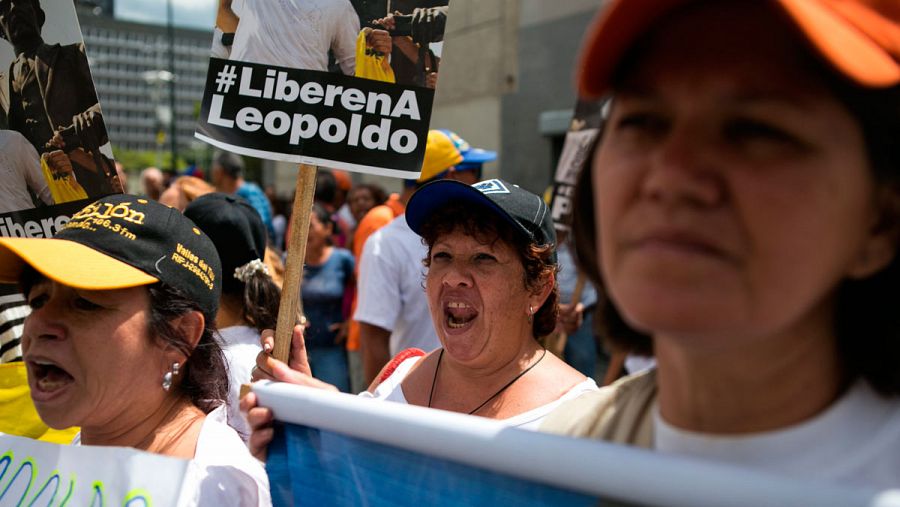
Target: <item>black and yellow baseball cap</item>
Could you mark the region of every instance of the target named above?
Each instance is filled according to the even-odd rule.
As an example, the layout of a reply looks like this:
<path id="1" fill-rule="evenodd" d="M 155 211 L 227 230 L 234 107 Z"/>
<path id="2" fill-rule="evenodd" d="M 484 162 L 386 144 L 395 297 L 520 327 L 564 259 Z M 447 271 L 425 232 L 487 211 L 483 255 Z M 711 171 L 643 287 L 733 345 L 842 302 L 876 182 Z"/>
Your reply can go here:
<path id="1" fill-rule="evenodd" d="M 221 269 L 219 257 L 211 240 L 190 220 L 177 210 L 147 199 L 130 195 L 118 194 L 102 198 L 79 211 L 54 238 L 0 238 L 0 283 L 18 283 L 25 265 L 29 265 L 47 278 L 68 286 L 88 290 L 106 290 L 127 288 L 162 282 L 179 290 L 195 301 L 207 315 L 216 315 L 221 289 Z"/>

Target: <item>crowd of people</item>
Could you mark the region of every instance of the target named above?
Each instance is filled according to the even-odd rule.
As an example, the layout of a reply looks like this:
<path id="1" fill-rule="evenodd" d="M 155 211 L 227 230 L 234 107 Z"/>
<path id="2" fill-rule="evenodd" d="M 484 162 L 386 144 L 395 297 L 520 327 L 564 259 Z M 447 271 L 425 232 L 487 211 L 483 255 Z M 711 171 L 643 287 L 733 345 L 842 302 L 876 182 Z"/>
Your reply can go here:
<path id="1" fill-rule="evenodd" d="M 613 0 L 587 34 L 577 78 L 583 97 L 609 98 L 602 129 L 577 185 L 572 239 L 556 235 L 546 200 L 504 179 L 484 179 L 483 166 L 498 154 L 471 146 L 452 130 L 429 131 L 421 176 L 391 196 L 377 184 L 356 182 L 342 171 L 319 169 L 310 222 L 301 295 L 305 318 L 293 328 L 288 361 L 273 358 L 284 244 L 291 231 L 281 203 L 245 177 L 242 157 L 222 151 L 214 159 L 210 182 L 188 175 L 165 184 L 159 171 L 143 171 L 143 195 L 113 194 L 85 207 L 53 239 L 0 238 L 0 282 L 17 283 L 30 308 L 20 336 L 34 406 L 49 427 L 80 427 L 74 444 L 124 446 L 193 460 L 187 484 L 196 505 L 269 505 L 271 501 L 263 465 L 274 433 L 272 412 L 251 392 L 240 398 L 239 385 L 261 378 L 488 418 L 519 428 L 608 441 L 769 471 L 785 477 L 875 488 L 900 487 L 900 329 L 893 293 L 900 290 L 900 148 L 900 9 L 895 2 L 805 0 L 640 2 Z M 618 378 L 626 358 L 652 358 L 643 371 Z M 603 348 L 611 352 L 610 374 L 596 363 Z M 555 350 L 548 336 L 567 334 L 566 350 Z"/>

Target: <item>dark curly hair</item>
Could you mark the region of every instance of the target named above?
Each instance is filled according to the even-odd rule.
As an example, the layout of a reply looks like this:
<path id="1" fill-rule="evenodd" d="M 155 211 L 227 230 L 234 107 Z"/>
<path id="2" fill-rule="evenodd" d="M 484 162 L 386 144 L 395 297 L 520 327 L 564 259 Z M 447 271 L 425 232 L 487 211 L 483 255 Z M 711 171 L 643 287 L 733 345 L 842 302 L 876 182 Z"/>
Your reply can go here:
<path id="1" fill-rule="evenodd" d="M 433 213 L 421 228 L 421 235 L 429 250 L 428 255 L 423 261 L 426 267 L 430 266 L 431 248 L 440 236 L 459 230 L 485 244 L 492 244 L 498 240 L 511 245 L 514 251 L 518 254 L 524 269 L 523 283 L 526 289 L 536 293 L 540 291 L 545 280 L 557 273 L 558 265 L 550 261 L 555 249 L 555 245 L 536 245 L 520 234 L 515 233 L 511 225 L 500 217 L 493 211 L 478 205 L 454 203 L 446 206 Z M 559 311 L 559 292 L 555 281 L 553 289 L 541 307 L 534 314 L 532 332 L 535 339 L 548 335 L 555 329 Z"/>
<path id="2" fill-rule="evenodd" d="M 896 255 L 887 267 L 866 279 L 858 280 L 845 279 L 838 288 L 835 316 L 835 331 L 842 363 L 850 377 L 863 377 L 882 395 L 900 395 L 900 369 L 896 366 L 900 357 L 900 314 L 896 307 L 900 297 L 900 257 Z M 809 64 L 812 70 L 856 119 L 863 130 L 870 167 L 880 194 L 882 213 L 880 225 L 884 230 L 900 230 L 900 142 L 896 139 L 900 128 L 900 86 L 877 90 L 860 88 L 827 68 L 818 60 L 810 59 Z M 602 337 L 612 344 L 629 351 L 652 356 L 653 346 L 651 337 L 634 329 L 628 325 L 607 295 L 598 264 L 593 194 L 591 171 L 582 170 L 576 185 L 573 228 L 578 264 L 598 289 L 597 324 Z M 602 131 L 587 160 L 589 164 L 602 137 Z M 619 69 L 616 81 L 622 79 L 623 69 Z"/>

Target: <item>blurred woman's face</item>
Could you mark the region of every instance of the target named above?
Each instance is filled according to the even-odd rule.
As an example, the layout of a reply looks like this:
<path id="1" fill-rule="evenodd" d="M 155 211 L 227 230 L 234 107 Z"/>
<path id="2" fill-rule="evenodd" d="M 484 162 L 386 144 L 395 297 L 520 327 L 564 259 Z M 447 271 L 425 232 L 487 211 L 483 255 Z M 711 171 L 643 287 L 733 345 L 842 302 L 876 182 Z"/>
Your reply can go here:
<path id="1" fill-rule="evenodd" d="M 485 238 L 476 238 L 458 230 L 439 236 L 430 249 L 430 265 L 426 279 L 426 290 L 436 332 L 445 350 L 452 359 L 474 366 L 490 364 L 491 360 L 508 355 L 510 350 L 518 350 L 526 340 L 532 340 L 531 325 L 528 321 L 529 306 L 536 311 L 547 297 L 534 296 L 524 285 L 524 267 L 520 257 L 510 244 L 500 240 L 489 241 Z"/>
<path id="2" fill-rule="evenodd" d="M 98 428 L 109 427 L 110 423 L 126 424 L 129 418 L 136 419 L 161 403 L 165 395 L 161 385 L 164 373 L 168 370 L 163 347 L 149 338 L 149 295 L 145 287 L 103 291 L 89 291 L 76 289 L 45 279 L 35 284 L 26 296 L 32 311 L 25 322 L 22 345 L 32 399 L 42 420 L 53 428 L 77 426 Z"/>
<path id="3" fill-rule="evenodd" d="M 351 213 L 355 220 L 359 223 L 368 211 L 375 206 L 375 199 L 371 192 L 368 188 L 362 187 L 351 191 L 348 201 Z"/>
<path id="4" fill-rule="evenodd" d="M 722 5 L 711 1 L 687 16 L 675 17 L 660 29 L 618 85 L 604 136 L 593 160 L 593 182 L 600 268 L 610 294 L 626 321 L 644 332 L 692 339 L 715 338 L 703 343 L 716 348 L 740 339 L 792 336 L 811 329 L 831 333 L 833 296 L 837 285 L 847 277 L 866 277 L 890 261 L 877 253 L 886 240 L 873 234 L 877 219 L 874 188 L 860 125 L 809 69 L 795 41 L 761 2 L 735 2 Z"/>
<path id="5" fill-rule="evenodd" d="M 308 244 L 318 246 L 322 244 L 327 244 L 329 238 L 333 232 L 331 226 L 326 226 L 320 221 L 315 213 L 310 214 L 310 220 L 308 240 Z"/>

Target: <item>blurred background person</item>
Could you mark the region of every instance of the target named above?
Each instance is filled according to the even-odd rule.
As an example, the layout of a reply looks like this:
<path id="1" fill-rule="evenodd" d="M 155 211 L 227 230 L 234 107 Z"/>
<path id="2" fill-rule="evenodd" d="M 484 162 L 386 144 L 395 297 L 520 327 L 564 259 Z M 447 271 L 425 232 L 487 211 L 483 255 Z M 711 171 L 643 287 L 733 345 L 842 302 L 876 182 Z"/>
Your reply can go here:
<path id="1" fill-rule="evenodd" d="M 247 181 L 243 178 L 244 164 L 243 159 L 238 155 L 224 151 L 219 151 L 214 157 L 211 172 L 212 183 L 219 192 L 238 195 L 247 201 L 259 214 L 266 228 L 268 238 L 274 240 L 275 232 L 272 223 L 272 211 L 267 197 L 260 187 L 255 183 Z"/>
<path id="2" fill-rule="evenodd" d="M 260 352 L 259 337 L 262 330 L 275 328 L 280 300 L 280 289 L 275 285 L 263 260 L 266 249 L 266 231 L 259 216 L 249 204 L 238 197 L 219 193 L 209 193 L 199 197 L 188 204 L 184 212 L 212 241 L 220 257 L 222 268 L 222 292 L 216 317 L 216 325 L 229 372 L 228 421 L 245 440 L 250 437 L 249 427 L 239 409 L 239 394 L 241 385 L 249 383 L 256 356 Z"/>
<path id="3" fill-rule="evenodd" d="M 319 204 L 314 204 L 311 216 L 301 291 L 303 310 L 309 324 L 304 336 L 311 368 L 317 377 L 344 392 L 350 392 L 350 379 L 345 344 L 348 327 L 348 317 L 344 305 L 345 293 L 353 285 L 354 259 L 348 250 L 334 246 L 332 242 L 334 225 L 332 214 Z"/>
<path id="4" fill-rule="evenodd" d="M 380 185 L 364 183 L 353 186 L 348 195 L 348 206 L 351 214 L 355 222 L 359 224 L 368 211 L 376 206 L 384 204 L 387 200 L 388 196 L 384 189 Z"/>
<path id="5" fill-rule="evenodd" d="M 152 200 L 158 200 L 165 189 L 163 173 L 157 167 L 147 167 L 141 171 L 140 179 L 141 181 L 141 189 L 142 193 Z"/>

